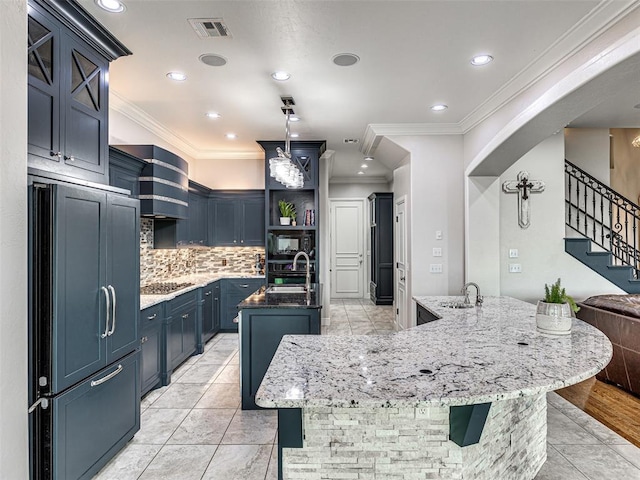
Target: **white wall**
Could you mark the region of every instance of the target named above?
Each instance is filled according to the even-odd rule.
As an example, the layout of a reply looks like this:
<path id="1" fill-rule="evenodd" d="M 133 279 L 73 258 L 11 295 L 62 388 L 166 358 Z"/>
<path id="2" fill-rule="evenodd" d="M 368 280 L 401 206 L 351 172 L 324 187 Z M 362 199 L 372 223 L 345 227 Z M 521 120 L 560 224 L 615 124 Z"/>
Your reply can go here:
<path id="1" fill-rule="evenodd" d="M 0 24 L 0 162 L 2 169 L 0 178 L 0 303 L 0 479 L 28 479 L 27 380 L 27 215 L 26 200 L 27 190 L 26 157 L 27 101 L 26 12 L 27 0 L 4 0 L 1 5 Z"/>
<path id="2" fill-rule="evenodd" d="M 564 252 L 565 220 L 564 195 L 564 138 L 562 134 L 556 134 L 539 144 L 522 157 L 501 176 L 499 183 L 515 179 L 518 172 L 522 170 L 528 171 L 532 179 L 544 181 L 546 185 L 545 192 L 531 195 L 531 226 L 527 229 L 521 229 L 518 225 L 517 197 L 513 194 L 500 193 L 500 264 L 501 294 L 515 297 L 527 301 L 535 302 L 542 297 L 545 283 L 550 284 L 560 277 L 569 294 L 579 301 L 591 295 L 609 293 L 623 293 L 620 289 L 569 255 Z M 522 273 L 508 273 L 508 263 L 520 263 L 522 268 Z M 508 259 L 508 250 L 514 248 L 519 250 L 519 259 Z"/>
<path id="3" fill-rule="evenodd" d="M 389 183 L 329 183 L 329 198 L 350 198 L 367 199 L 370 194 L 376 192 L 391 192 Z"/>
<path id="4" fill-rule="evenodd" d="M 609 129 L 601 128 L 564 128 L 565 150 L 565 158 L 606 185 L 610 185 L 610 134 Z"/>
<path id="5" fill-rule="evenodd" d="M 195 162 L 196 167 L 193 177 L 190 172 L 190 178 L 201 184 L 213 189 L 265 189 L 265 160 L 263 155 L 262 158 L 254 159 L 239 159 L 233 160 L 211 159 L 199 159 Z"/>
<path id="6" fill-rule="evenodd" d="M 410 217 L 412 246 L 412 286 L 411 295 L 437 295 L 458 294 L 464 279 L 464 204 L 463 143 L 461 135 L 435 135 L 433 136 L 399 136 L 390 138 L 411 153 L 411 196 L 412 212 Z M 429 264 L 443 263 L 443 274 L 429 273 Z M 433 257 L 432 250 L 435 246 L 442 249 L 443 257 Z M 442 240 L 436 240 L 436 231 L 441 231 L 443 236 Z"/>
<path id="7" fill-rule="evenodd" d="M 326 325 L 330 324 L 330 296 L 331 292 L 330 277 L 330 224 L 329 214 L 330 210 L 329 195 L 329 166 L 333 160 L 334 151 L 328 151 L 320 158 L 319 165 L 319 199 L 320 205 L 319 238 L 320 244 L 319 248 L 320 256 L 320 279 L 323 286 L 322 313 L 322 324 Z"/>
<path id="8" fill-rule="evenodd" d="M 465 280 L 477 283 L 480 287 L 483 295 L 500 295 L 500 239 L 500 177 L 466 177 L 466 197 L 467 201 L 465 241 L 465 256 L 466 270 Z"/>

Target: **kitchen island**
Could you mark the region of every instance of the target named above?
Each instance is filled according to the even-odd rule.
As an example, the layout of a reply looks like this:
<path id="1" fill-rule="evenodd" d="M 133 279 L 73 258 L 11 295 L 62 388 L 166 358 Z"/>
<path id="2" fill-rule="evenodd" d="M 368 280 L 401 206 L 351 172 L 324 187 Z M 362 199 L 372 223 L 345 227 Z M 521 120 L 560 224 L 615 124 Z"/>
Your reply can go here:
<path id="1" fill-rule="evenodd" d="M 467 309 L 453 309 L 445 306 L 453 297 L 417 297 L 415 302 L 440 319 L 390 336 L 284 336 L 256 396 L 256 404 L 279 409 L 280 479 L 316 478 L 423 478 L 491 480 L 500 479 L 533 479 L 546 459 L 546 392 L 577 383 L 597 373 L 610 361 L 612 346 L 603 334 L 586 323 L 574 319 L 572 334 L 564 337 L 550 337 L 536 332 L 535 306 L 515 299 L 502 297 L 486 298 L 484 306 Z"/>
<path id="2" fill-rule="evenodd" d="M 301 286 L 289 285 L 264 286 L 239 304 L 240 365 L 242 409 L 259 409 L 255 402 L 255 395 L 283 336 L 288 334 L 307 335 L 319 335 L 321 332 L 322 284 L 311 284 L 309 290 Z"/>

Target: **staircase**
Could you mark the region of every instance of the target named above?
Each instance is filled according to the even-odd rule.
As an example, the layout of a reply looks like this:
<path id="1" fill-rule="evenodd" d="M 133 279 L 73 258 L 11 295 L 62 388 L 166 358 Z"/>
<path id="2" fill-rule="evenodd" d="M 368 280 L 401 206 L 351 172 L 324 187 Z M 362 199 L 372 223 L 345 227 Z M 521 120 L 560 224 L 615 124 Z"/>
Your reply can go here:
<path id="1" fill-rule="evenodd" d="M 565 201 L 566 225 L 579 234 L 580 238 L 565 238 L 565 251 L 584 264 L 628 293 L 640 293 L 640 253 L 638 249 L 638 238 L 640 223 L 640 207 L 565 159 Z M 601 248 L 594 251 L 594 245 Z"/>

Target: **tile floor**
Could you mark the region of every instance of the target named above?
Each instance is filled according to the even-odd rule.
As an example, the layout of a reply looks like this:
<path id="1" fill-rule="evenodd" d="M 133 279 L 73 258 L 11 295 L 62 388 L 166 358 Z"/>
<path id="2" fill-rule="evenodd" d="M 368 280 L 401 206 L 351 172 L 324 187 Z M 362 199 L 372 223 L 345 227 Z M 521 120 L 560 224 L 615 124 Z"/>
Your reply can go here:
<path id="1" fill-rule="evenodd" d="M 95 476 L 95 480 L 277 480 L 276 413 L 271 411 L 240 411 L 238 355 L 237 334 L 219 334 L 208 343 L 204 354 L 192 357 L 174 372 L 171 385 L 150 392 L 142 401 L 142 428 L 127 446 Z M 556 394 L 548 394 L 548 459 L 535 480 L 640 480 L 640 450 Z M 386 334 L 394 331 L 392 307 L 376 306 L 367 301 L 353 300 L 333 300 L 331 306 L 331 325 L 323 328 L 323 334 L 349 335 L 354 334 Z"/>

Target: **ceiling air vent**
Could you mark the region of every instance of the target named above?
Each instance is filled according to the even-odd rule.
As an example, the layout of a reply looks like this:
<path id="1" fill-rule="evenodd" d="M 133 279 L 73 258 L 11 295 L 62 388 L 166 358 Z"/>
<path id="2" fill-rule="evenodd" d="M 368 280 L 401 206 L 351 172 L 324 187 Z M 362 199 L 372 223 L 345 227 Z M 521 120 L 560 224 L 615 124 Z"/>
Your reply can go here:
<path id="1" fill-rule="evenodd" d="M 231 35 L 222 18 L 213 18 L 209 19 L 188 19 L 189 22 L 199 36 L 202 38 L 231 37 Z"/>
<path id="2" fill-rule="evenodd" d="M 349 138 L 344 138 L 343 141 L 344 144 L 355 144 L 359 143 L 359 139 Z"/>

